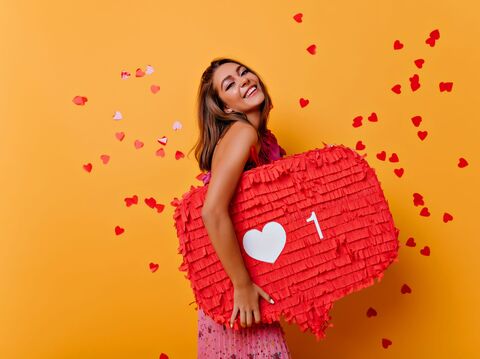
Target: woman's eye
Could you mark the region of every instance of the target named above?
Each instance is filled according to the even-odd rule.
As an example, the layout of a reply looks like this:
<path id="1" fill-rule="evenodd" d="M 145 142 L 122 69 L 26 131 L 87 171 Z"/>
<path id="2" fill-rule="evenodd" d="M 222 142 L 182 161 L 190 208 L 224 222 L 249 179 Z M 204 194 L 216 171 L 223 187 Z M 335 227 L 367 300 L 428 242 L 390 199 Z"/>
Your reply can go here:
<path id="1" fill-rule="evenodd" d="M 241 76 L 244 76 L 242 75 L 250 70 L 246 69 L 245 70 L 241 72 Z M 230 83 L 227 87 L 226 90 L 228 90 L 234 82 Z"/>

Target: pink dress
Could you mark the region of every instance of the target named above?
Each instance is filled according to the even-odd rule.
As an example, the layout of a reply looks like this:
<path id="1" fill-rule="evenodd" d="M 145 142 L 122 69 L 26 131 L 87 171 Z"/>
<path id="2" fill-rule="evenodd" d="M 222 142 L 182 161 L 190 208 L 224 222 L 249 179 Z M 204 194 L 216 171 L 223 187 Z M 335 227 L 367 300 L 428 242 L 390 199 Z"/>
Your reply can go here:
<path id="1" fill-rule="evenodd" d="M 278 321 L 270 324 L 266 323 L 257 324 L 237 330 L 232 329 L 228 326 L 217 323 L 203 312 L 202 308 L 198 308 L 198 359 L 213 359 L 288 358 L 292 358 L 287 346 L 283 329 Z M 262 164 L 269 163 L 282 157 L 286 154 L 285 150 L 278 144 L 276 138 L 269 129 L 266 134 L 261 140 L 261 147 L 258 157 L 254 147 L 251 148 L 250 157 L 247 162 L 244 171 Z M 209 171 L 202 179 L 205 185 L 209 182 L 211 174 Z M 237 314 L 237 321 L 240 315 Z"/>

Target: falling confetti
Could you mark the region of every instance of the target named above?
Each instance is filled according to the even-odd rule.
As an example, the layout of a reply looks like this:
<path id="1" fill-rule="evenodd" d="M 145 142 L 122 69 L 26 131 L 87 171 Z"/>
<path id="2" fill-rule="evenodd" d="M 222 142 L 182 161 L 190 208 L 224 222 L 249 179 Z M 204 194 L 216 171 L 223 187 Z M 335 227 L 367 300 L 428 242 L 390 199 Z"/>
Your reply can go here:
<path id="1" fill-rule="evenodd" d="M 75 96 L 72 101 L 74 104 L 82 106 L 86 104 L 85 103 L 89 100 L 86 97 L 82 96 Z"/>
<path id="2" fill-rule="evenodd" d="M 121 120 L 123 117 L 120 111 L 115 111 L 114 116 L 113 114 L 113 119 L 116 120 Z"/>

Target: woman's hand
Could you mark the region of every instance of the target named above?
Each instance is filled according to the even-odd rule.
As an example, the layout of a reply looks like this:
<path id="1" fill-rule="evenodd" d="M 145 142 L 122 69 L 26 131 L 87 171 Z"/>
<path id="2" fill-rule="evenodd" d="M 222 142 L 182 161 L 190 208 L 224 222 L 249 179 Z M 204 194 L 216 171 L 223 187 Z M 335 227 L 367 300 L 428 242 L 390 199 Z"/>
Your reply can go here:
<path id="1" fill-rule="evenodd" d="M 260 324 L 261 319 L 258 300 L 259 295 L 272 304 L 275 304 L 272 298 L 261 288 L 253 282 L 249 282 L 248 284 L 234 286 L 234 306 L 232 315 L 230 321 L 230 327 L 232 328 L 238 312 L 240 312 L 240 322 L 242 327 L 251 327 L 253 319 L 254 319 L 256 324 Z M 252 311 L 253 313 L 253 318 L 252 317 Z"/>

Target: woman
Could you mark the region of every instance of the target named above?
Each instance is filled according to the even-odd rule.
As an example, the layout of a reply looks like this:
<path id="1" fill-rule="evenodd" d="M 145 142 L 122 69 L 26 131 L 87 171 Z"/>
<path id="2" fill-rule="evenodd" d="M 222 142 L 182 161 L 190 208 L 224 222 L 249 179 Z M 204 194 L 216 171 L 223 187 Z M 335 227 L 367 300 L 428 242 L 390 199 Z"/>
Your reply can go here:
<path id="1" fill-rule="evenodd" d="M 225 58 L 218 58 L 213 60 L 202 76 L 198 94 L 198 115 L 200 135 L 195 148 L 195 155 L 201 170 L 208 172 L 203 179 L 204 183 L 209 185 L 202 210 L 202 218 L 211 241 L 225 270 L 232 282 L 234 290 L 233 311 L 230 320 L 230 327 L 216 323 L 199 308 L 198 313 L 198 358 L 291 358 L 286 344 L 283 330 L 279 322 L 261 324 L 258 300 L 264 299 L 274 304 L 269 295 L 251 280 L 243 261 L 228 209 L 230 202 L 243 171 L 265 163 L 269 163 L 280 158 L 286 154 L 285 150 L 279 146 L 274 135 L 267 128 L 267 121 L 272 105 L 266 86 L 254 71 L 236 60 Z M 235 330 L 231 328 L 239 313 L 241 329 Z"/>

